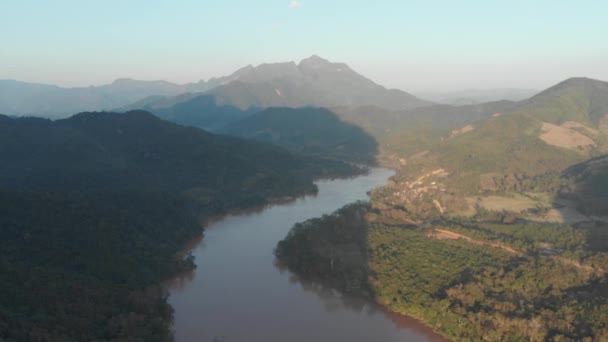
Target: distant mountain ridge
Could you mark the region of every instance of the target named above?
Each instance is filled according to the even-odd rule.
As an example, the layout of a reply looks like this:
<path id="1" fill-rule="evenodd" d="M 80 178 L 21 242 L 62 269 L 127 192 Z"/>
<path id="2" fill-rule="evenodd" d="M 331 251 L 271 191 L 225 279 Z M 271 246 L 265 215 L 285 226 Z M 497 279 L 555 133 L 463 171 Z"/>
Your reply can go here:
<path id="1" fill-rule="evenodd" d="M 161 107 L 165 108 L 172 104 L 177 104 L 188 93 L 191 98 L 202 95 L 215 96 L 218 106 L 231 106 L 246 110 L 250 108 L 318 106 L 317 107 L 374 105 L 394 109 L 406 109 L 420 107 L 431 104 L 401 90 L 384 88 L 354 71 L 344 63 L 332 63 L 316 55 L 297 63 L 291 62 L 262 64 L 256 67 L 249 65 L 240 69 L 229 75 L 195 83 L 177 84 L 165 81 L 142 81 L 130 79 L 119 79 L 110 84 L 99 86 L 67 88 L 51 85 L 30 83 L 11 80 L 0 80 L 0 111 L 9 115 L 60 118 L 84 111 L 145 109 L 149 110 Z"/>
<path id="2" fill-rule="evenodd" d="M 538 93 L 540 90 L 524 88 L 496 88 L 482 89 L 473 88 L 468 89 L 449 91 L 428 91 L 414 92 L 414 95 L 437 103 L 452 105 L 468 105 L 506 100 L 509 101 L 520 101 L 528 98 Z"/>
<path id="3" fill-rule="evenodd" d="M 312 106 L 321 107 L 350 106 L 354 107 L 369 105 L 379 106 L 389 109 L 410 109 L 426 106 L 432 104 L 403 91 L 394 89 L 388 89 L 375 83 L 352 69 L 345 63 L 334 63 L 314 55 L 296 64 L 295 62 L 268 64 L 241 69 L 235 80 L 212 89 L 207 93 L 217 97 L 218 103 L 223 104 L 229 104 L 244 109 L 251 107 L 265 108 L 272 107 L 299 107 Z"/>
<path id="4" fill-rule="evenodd" d="M 121 107 L 152 95 L 171 96 L 189 92 L 202 92 L 218 84 L 222 80 L 211 80 L 207 82 L 203 81 L 181 85 L 165 81 L 144 81 L 129 79 L 118 79 L 110 84 L 98 86 L 66 88 L 53 85 L 30 83 L 11 80 L 0 80 L 0 112 L 11 115 L 24 116 L 38 116 L 54 118 L 66 117 L 82 111 L 90 111 L 116 108 Z"/>
<path id="5" fill-rule="evenodd" d="M 298 63 L 292 62 L 262 64 L 256 67 L 249 65 L 225 77 L 208 81 L 220 85 L 203 93 L 188 93 L 175 96 L 152 96 L 115 110 L 124 111 L 141 109 L 152 112 L 162 118 L 185 125 L 193 126 L 213 131 L 267 108 L 275 107 L 288 108 L 319 107 L 343 107 L 348 108 L 364 106 L 380 107 L 390 110 L 407 110 L 426 107 L 433 104 L 400 90 L 384 88 L 356 72 L 344 63 L 334 63 L 317 56 L 313 56 Z"/>

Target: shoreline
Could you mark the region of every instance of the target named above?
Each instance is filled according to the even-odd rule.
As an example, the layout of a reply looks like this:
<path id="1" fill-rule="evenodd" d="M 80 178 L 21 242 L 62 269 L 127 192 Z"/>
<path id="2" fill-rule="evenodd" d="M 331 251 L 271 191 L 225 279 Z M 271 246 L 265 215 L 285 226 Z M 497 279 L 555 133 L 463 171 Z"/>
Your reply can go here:
<path id="1" fill-rule="evenodd" d="M 278 259 L 275 259 L 275 265 L 281 272 L 286 271 L 293 275 L 295 280 L 301 284 L 316 284 L 327 288 L 340 294 L 342 298 L 346 297 L 357 300 L 365 301 L 367 304 L 376 309 L 390 319 L 399 329 L 414 330 L 422 334 L 432 342 L 456 342 L 448 336 L 446 336 L 437 331 L 423 320 L 410 315 L 391 310 L 391 308 L 375 300 L 372 290 L 368 289 L 368 294 L 358 293 L 349 293 L 341 290 L 331 285 L 325 280 L 313 277 L 305 277 L 297 274 L 292 271 Z"/>

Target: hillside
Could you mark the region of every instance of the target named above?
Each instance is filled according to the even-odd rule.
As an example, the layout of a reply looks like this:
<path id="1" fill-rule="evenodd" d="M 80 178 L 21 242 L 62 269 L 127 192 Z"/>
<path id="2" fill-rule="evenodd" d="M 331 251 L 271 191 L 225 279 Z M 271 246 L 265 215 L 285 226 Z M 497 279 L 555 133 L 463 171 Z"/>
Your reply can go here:
<path id="1" fill-rule="evenodd" d="M 327 109 L 317 108 L 303 108 L 299 109 L 283 108 L 270 108 L 233 123 L 220 130 L 221 133 L 239 136 L 272 143 L 303 154 L 323 156 L 367 164 L 375 164 L 377 151 L 377 145 L 375 140 L 360 128 L 343 121 L 334 113 Z"/>
<path id="2" fill-rule="evenodd" d="M 597 128 L 608 113 L 608 82 L 585 78 L 571 78 L 552 87 L 521 103 L 520 107 L 516 112 L 522 113 L 544 121 L 559 125 L 563 124 L 568 121 L 574 121 L 579 123 Z"/>
<path id="3" fill-rule="evenodd" d="M 503 194 L 514 191 L 543 191 L 542 186 L 553 192 L 559 181 L 549 174 L 557 174 L 572 165 L 598 155 L 606 153 L 608 132 L 605 128 L 605 120 L 596 113 L 608 112 L 608 106 L 600 98 L 608 97 L 606 82 L 581 79 L 570 79 L 529 99 L 515 104 L 502 113 L 493 115 L 488 119 L 471 126 L 465 132 L 461 130 L 432 144 L 423 155 L 414 155 L 408 159 L 396 176 L 395 194 L 388 202 L 420 208 L 420 202 L 429 202 L 432 198 L 441 206 L 441 210 L 461 213 L 464 208 L 472 206 L 470 196 L 495 193 Z M 436 216 L 439 205 L 430 205 L 428 214 Z M 417 190 L 412 193 L 402 193 L 403 188 Z M 416 183 L 421 176 L 428 184 Z"/>
<path id="4" fill-rule="evenodd" d="M 172 310 L 159 283 L 177 272 L 191 270 L 194 266 L 193 259 L 181 251 L 185 243 L 201 234 L 200 223 L 230 210 L 248 208 L 316 191 L 314 178 L 354 175 L 362 170 L 336 161 L 299 156 L 275 146 L 231 137 L 214 135 L 195 128 L 187 128 L 159 119 L 147 112 L 136 111 L 125 113 L 82 113 L 63 120 L 0 117 L 0 238 L 3 244 L 0 254 L 1 291 L 5 294 L 0 299 L 0 341 L 68 341 L 115 340 L 171 341 Z"/>
<path id="5" fill-rule="evenodd" d="M 603 155 L 570 167 L 564 171 L 562 176 L 572 182 L 572 186 L 562 190 L 559 196 L 573 201 L 578 211 L 586 214 L 604 216 L 608 216 L 608 155 Z"/>
<path id="6" fill-rule="evenodd" d="M 218 105 L 214 96 L 188 93 L 169 98 L 157 96 L 149 97 L 126 107 L 116 110 L 121 112 L 139 109 L 149 111 L 161 118 L 181 125 L 195 127 L 214 132 L 229 124 L 245 118 L 259 111 L 256 107 L 245 110 L 229 105 Z"/>
<path id="7" fill-rule="evenodd" d="M 340 107 L 332 109 L 341 119 L 353 125 L 360 127 L 367 133 L 374 137 L 378 143 L 383 163 L 390 165 L 397 165 L 393 159 L 400 159 L 425 150 L 440 143 L 444 140 L 475 127 L 484 121 L 493 117 L 498 114 L 508 112 L 518 104 L 508 101 L 500 101 L 480 104 L 462 106 L 440 105 L 434 105 L 403 111 L 393 111 L 378 107 L 367 106 L 354 108 Z"/>
<path id="8" fill-rule="evenodd" d="M 316 154 L 358 162 L 370 163 L 375 162 L 380 153 L 381 162 L 389 165 L 393 162 L 387 157 L 399 154 L 415 153 L 438 143 L 463 127 L 489 119 L 498 113 L 503 113 L 515 107 L 516 103 L 505 101 L 465 106 L 435 105 L 404 111 L 393 111 L 375 106 L 353 107 L 337 107 L 330 109 L 308 107 L 300 109 L 280 108 L 270 108 L 229 124 L 218 132 L 271 142 L 290 149 L 310 154 Z M 208 117 L 207 112 L 201 112 L 201 117 Z"/>
<path id="9" fill-rule="evenodd" d="M 321 176 L 325 161 L 307 160 L 270 145 L 253 143 L 241 139 L 213 135 L 194 128 L 185 128 L 159 119 L 148 113 L 135 111 L 126 114 L 106 113 L 83 113 L 68 119 L 55 121 L 40 119 L 5 119 L 2 127 L 0 157 L 4 161 L 0 178 L 0 186 L 15 188 L 25 186 L 43 189 L 137 189 L 183 191 L 194 188 L 216 188 L 217 196 L 235 198 L 231 191 L 248 196 L 258 190 L 272 192 L 266 185 L 273 184 L 278 188 L 290 182 L 294 185 L 309 187 L 313 175 Z M 327 162 L 329 166 L 341 167 L 339 163 Z"/>

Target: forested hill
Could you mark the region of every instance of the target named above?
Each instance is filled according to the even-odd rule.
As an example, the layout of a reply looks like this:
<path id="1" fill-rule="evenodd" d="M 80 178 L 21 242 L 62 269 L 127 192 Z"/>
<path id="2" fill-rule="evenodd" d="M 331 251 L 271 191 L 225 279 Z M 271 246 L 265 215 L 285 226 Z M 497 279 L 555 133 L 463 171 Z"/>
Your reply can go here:
<path id="1" fill-rule="evenodd" d="M 608 152 L 608 101 L 608 83 L 584 78 L 571 78 L 560 83 L 517 105 L 506 113 L 499 113 L 480 123 L 466 127 L 429 148 L 427 154 L 420 158 L 410 160 L 400 173 L 399 179 L 415 178 L 432 170 L 443 169 L 450 175 L 434 182 L 445 184 L 454 193 L 470 195 L 485 191 L 508 191 L 517 186 L 518 181 L 510 181 L 516 178 L 521 180 L 554 172 L 558 173 L 575 164 Z"/>
<path id="2" fill-rule="evenodd" d="M 313 177 L 334 176 L 355 171 L 351 167 L 341 163 L 308 157 L 300 157 L 273 145 L 248 141 L 238 138 L 214 135 L 195 128 L 187 128 L 161 120 L 146 112 L 134 111 L 125 114 L 111 113 L 82 113 L 68 119 L 55 121 L 32 118 L 12 119 L 5 117 L 0 122 L 0 158 L 3 162 L 0 168 L 0 185 L 4 188 L 21 188 L 39 190 L 120 190 L 173 191 L 178 192 L 195 189 L 223 198 L 254 196 L 268 197 L 311 190 Z"/>
<path id="3" fill-rule="evenodd" d="M 278 147 L 232 137 L 218 136 L 193 128 L 187 128 L 161 120 L 146 112 L 130 112 L 125 114 L 107 113 L 82 113 L 68 119 L 56 121 L 41 119 L 0 117 L 0 274 L 4 275 L 0 281 L 0 341 L 170 341 L 172 311 L 158 283 L 177 272 L 192 269 L 193 261 L 178 254 L 187 241 L 202 233 L 199 219 L 232 209 L 264 204 L 276 199 L 315 191 L 314 177 L 351 175 L 362 170 L 339 162 L 310 157 L 300 157 Z"/>
<path id="4" fill-rule="evenodd" d="M 245 118 L 261 110 L 257 108 L 251 108 L 244 110 L 228 105 L 218 105 L 214 96 L 197 93 L 188 93 L 174 97 L 152 96 L 125 107 L 116 110 L 122 112 L 133 110 L 143 110 L 148 111 L 163 119 L 183 125 L 195 127 L 214 132 L 231 123 Z"/>
<path id="5" fill-rule="evenodd" d="M 328 109 L 308 107 L 299 109 L 285 108 L 270 108 L 224 127 L 219 132 L 273 143 L 301 153 L 323 156 L 367 164 L 374 164 L 378 148 L 376 140 L 361 128 L 341 120 L 337 115 Z"/>

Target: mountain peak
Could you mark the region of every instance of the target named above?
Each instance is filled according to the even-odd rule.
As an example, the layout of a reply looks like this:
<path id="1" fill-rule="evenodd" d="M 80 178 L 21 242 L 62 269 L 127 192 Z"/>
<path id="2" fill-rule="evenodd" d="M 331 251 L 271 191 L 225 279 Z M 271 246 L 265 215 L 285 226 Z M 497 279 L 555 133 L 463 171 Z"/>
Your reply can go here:
<path id="1" fill-rule="evenodd" d="M 347 72 L 351 74 L 356 74 L 349 66 L 343 63 L 338 63 L 332 62 L 316 55 L 310 57 L 301 61 L 298 67 L 304 74 L 316 73 L 321 72 L 328 72 L 332 74 L 339 73 Z"/>
<path id="2" fill-rule="evenodd" d="M 594 82 L 598 82 L 599 80 L 594 79 L 586 77 L 572 77 L 567 79 L 560 83 L 581 83 Z"/>
<path id="3" fill-rule="evenodd" d="M 607 87 L 608 83 L 603 81 L 586 77 L 571 77 L 547 89 L 546 91 L 552 91 L 569 88 L 574 87 L 586 86 L 593 87 Z"/>
<path id="4" fill-rule="evenodd" d="M 311 57 L 304 59 L 300 62 L 300 65 L 306 64 L 311 65 L 322 65 L 331 64 L 331 62 L 317 55 L 312 55 Z"/>
<path id="5" fill-rule="evenodd" d="M 254 66 L 250 64 L 246 66 L 239 69 L 232 74 L 232 76 L 238 76 L 250 73 L 251 72 L 256 68 L 252 67 Z"/>
<path id="6" fill-rule="evenodd" d="M 131 78 L 119 78 L 117 79 L 116 79 L 111 83 L 112 85 L 123 84 L 127 84 L 135 82 L 135 80 Z"/>
<path id="7" fill-rule="evenodd" d="M 605 117 L 608 112 L 608 83 L 600 80 L 582 77 L 574 77 L 565 80 L 541 92 L 529 99 L 521 103 L 519 111 L 527 113 L 535 117 L 551 123 L 561 124 L 567 121 L 575 121 L 588 125 L 597 126 L 601 120 Z"/>

